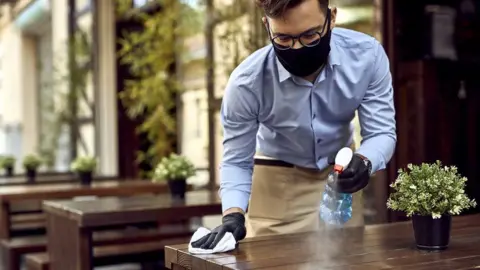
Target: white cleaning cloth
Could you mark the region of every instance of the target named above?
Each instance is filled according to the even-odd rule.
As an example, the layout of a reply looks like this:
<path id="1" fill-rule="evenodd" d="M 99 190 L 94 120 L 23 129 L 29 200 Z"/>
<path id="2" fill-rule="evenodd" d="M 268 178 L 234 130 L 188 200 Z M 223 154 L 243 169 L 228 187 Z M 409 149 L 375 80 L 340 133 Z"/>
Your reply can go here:
<path id="1" fill-rule="evenodd" d="M 236 243 L 236 241 L 232 233 L 228 232 L 227 232 L 217 245 L 212 249 L 208 249 L 194 248 L 192 247 L 191 243 L 194 242 L 198 240 L 209 233 L 211 231 L 203 227 L 199 227 L 193 235 L 191 239 L 189 244 L 188 251 L 193 254 L 208 254 L 226 252 L 235 249 Z"/>

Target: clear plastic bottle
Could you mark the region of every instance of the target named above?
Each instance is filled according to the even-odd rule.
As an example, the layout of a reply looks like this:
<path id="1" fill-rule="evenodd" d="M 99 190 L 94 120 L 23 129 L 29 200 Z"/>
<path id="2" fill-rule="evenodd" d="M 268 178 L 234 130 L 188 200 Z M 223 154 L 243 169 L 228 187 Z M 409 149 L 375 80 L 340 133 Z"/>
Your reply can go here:
<path id="1" fill-rule="evenodd" d="M 328 225 L 341 226 L 350 220 L 352 216 L 352 194 L 342 193 L 338 193 L 331 188 L 329 184 L 334 185 L 338 179 L 338 175 L 347 167 L 350 162 L 354 152 L 349 147 L 345 147 L 338 152 L 335 161 L 334 170 L 329 174 L 323 195 L 319 211 L 321 219 Z"/>

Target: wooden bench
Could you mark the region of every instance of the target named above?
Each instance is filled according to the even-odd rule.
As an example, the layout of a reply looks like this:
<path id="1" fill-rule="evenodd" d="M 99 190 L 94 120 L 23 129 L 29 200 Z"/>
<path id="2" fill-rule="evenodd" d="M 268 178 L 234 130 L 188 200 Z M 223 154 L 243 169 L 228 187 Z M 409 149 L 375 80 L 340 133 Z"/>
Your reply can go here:
<path id="1" fill-rule="evenodd" d="M 15 237 L 31 235 L 41 235 L 45 234 L 46 228 L 46 224 L 45 215 L 42 213 L 22 213 L 20 214 L 15 214 L 10 216 L 10 225 L 11 237 Z"/>
<path id="2" fill-rule="evenodd" d="M 140 263 L 158 259 L 163 251 L 166 245 L 175 245 L 184 243 L 190 241 L 190 235 L 189 237 L 175 238 L 159 241 L 142 242 L 126 245 L 111 245 L 94 247 L 93 253 L 95 266 L 108 265 L 131 262 L 136 262 Z M 50 270 L 49 266 L 50 262 L 48 253 L 44 252 L 28 254 L 25 258 L 25 265 L 27 270 Z"/>
<path id="3" fill-rule="evenodd" d="M 47 253 L 45 252 L 41 252 L 43 253 L 34 253 L 30 254 L 25 257 L 25 266 L 27 270 L 48 270 L 49 268 L 49 257 Z"/>
<path id="4" fill-rule="evenodd" d="M 121 230 L 111 231 L 101 231 L 94 233 L 93 237 L 95 246 L 109 246 L 111 251 L 106 254 L 112 254 L 115 246 L 129 244 L 152 242 L 159 242 L 165 239 L 191 237 L 193 231 L 186 225 L 170 225 L 157 229 L 143 229 L 129 228 Z M 2 240 L 0 244 L 1 246 L 2 262 L 3 266 L 2 270 L 18 270 L 20 267 L 20 260 L 21 256 L 30 253 L 45 252 L 47 241 L 45 236 L 28 236 L 26 237 L 19 237 L 8 240 Z M 103 254 L 102 249 L 99 254 Z"/>
<path id="5" fill-rule="evenodd" d="M 45 214 L 41 213 L 17 213 L 10 216 L 10 223 L 11 237 L 14 237 L 30 235 L 38 235 L 45 234 L 46 226 Z"/>
<path id="6" fill-rule="evenodd" d="M 13 269 L 17 270 L 20 269 L 20 259 L 23 254 L 44 251 L 46 248 L 46 240 L 44 236 L 32 236 L 28 237 L 22 237 L 14 238 L 10 240 L 1 240 L 1 257 L 2 269 L 7 270 Z"/>
<path id="7" fill-rule="evenodd" d="M 33 222 L 40 221 L 45 221 L 45 214 L 43 213 L 29 213 L 23 214 L 25 213 L 21 213 L 19 214 L 15 213 L 13 214 L 12 214 L 10 219 L 12 224 L 20 224 Z"/>

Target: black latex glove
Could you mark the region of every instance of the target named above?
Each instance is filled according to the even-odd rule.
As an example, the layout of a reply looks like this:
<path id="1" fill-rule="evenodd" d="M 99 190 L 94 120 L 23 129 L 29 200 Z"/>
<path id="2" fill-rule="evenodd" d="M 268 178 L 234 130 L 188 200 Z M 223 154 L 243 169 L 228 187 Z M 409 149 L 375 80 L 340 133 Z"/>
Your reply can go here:
<path id="1" fill-rule="evenodd" d="M 368 183 L 370 178 L 371 168 L 371 164 L 369 160 L 357 154 L 354 154 L 351 161 L 347 167 L 343 171 L 339 176 L 336 183 L 328 183 L 331 188 L 338 192 L 343 193 L 354 193 L 366 187 Z M 330 165 L 335 165 L 335 155 L 329 157 L 328 161 Z"/>
<path id="2" fill-rule="evenodd" d="M 226 215 L 222 219 L 222 224 L 214 229 L 208 234 L 196 241 L 192 243 L 192 247 L 196 248 L 209 249 L 213 249 L 223 237 L 227 232 L 232 233 L 234 237 L 237 242 L 245 238 L 246 234 L 245 219 L 244 215 L 240 213 L 231 213 Z"/>

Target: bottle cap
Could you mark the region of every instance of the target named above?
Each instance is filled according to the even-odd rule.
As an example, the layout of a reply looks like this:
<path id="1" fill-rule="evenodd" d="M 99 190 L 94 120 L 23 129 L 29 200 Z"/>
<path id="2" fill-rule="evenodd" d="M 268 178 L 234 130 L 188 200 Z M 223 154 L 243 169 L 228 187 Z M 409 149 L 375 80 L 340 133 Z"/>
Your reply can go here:
<path id="1" fill-rule="evenodd" d="M 351 160 L 353 156 L 353 152 L 351 148 L 347 147 L 344 147 L 338 152 L 335 158 L 334 172 L 335 171 L 339 173 L 340 173 L 347 167 Z"/>

